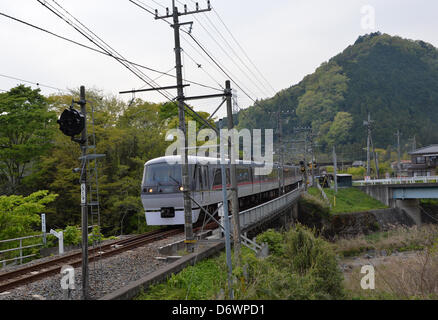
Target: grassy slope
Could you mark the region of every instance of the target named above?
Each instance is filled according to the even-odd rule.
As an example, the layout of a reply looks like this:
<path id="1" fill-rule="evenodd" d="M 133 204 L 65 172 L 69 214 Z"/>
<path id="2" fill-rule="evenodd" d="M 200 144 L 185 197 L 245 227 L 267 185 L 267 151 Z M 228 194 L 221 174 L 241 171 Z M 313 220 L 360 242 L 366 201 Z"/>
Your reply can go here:
<path id="1" fill-rule="evenodd" d="M 363 192 L 355 188 L 349 188 L 345 189 L 339 189 L 335 200 L 335 195 L 334 190 L 330 189 L 323 189 L 329 199 L 331 203 L 332 207 L 329 211 L 333 214 L 345 213 L 354 212 L 361 212 L 370 210 L 374 210 L 388 208 L 384 204 L 379 201 L 374 199 Z M 309 188 L 309 193 L 314 196 L 322 198 L 322 197 L 318 189 L 314 188 Z"/>

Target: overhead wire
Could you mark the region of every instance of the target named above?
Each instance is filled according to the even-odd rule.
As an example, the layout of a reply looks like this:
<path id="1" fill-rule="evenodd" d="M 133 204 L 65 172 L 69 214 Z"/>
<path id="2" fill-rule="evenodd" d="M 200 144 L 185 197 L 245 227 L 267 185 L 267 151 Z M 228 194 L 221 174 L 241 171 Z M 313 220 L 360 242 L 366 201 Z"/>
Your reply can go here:
<path id="1" fill-rule="evenodd" d="M 199 40 L 196 40 L 191 33 L 183 30 L 180 30 L 183 32 L 189 35 L 192 39 L 201 49 L 219 69 L 223 73 L 252 101 L 255 103 L 257 101 L 247 93 L 247 90 L 244 90 L 241 85 L 234 80 L 234 79 L 235 78 L 230 76 L 230 72 L 227 72 L 224 67 L 220 65 L 204 47 L 200 44 Z M 147 9 L 135 2 L 140 0 L 128 0 L 132 3 L 135 4 L 146 11 L 154 16 L 156 14 Z M 170 25 L 172 24 L 167 20 L 163 19 L 163 21 L 164 21 Z"/>
<path id="2" fill-rule="evenodd" d="M 43 83 L 28 81 L 30 80 L 26 80 L 19 78 L 7 75 L 1 74 L 0 73 L 0 77 L 2 77 L 10 79 L 19 81 L 36 85 L 36 86 L 49 88 L 54 90 L 64 92 L 69 92 L 66 90 L 51 86 L 42 84 Z"/>
<path id="3" fill-rule="evenodd" d="M 91 47 L 79 42 L 70 39 L 55 33 L 48 30 L 12 16 L 8 15 L 4 13 L 0 12 L 0 15 L 10 19 L 28 26 L 51 35 L 58 38 L 76 45 L 113 58 L 129 63 L 141 68 L 148 70 L 152 72 L 162 74 L 160 75 L 176 78 L 176 76 L 168 73 L 170 71 L 166 72 L 160 71 L 131 61 L 112 56 L 112 55 L 104 51 Z M 222 91 L 220 89 L 216 88 L 197 82 L 186 79 L 184 79 L 185 82 L 218 91 Z"/>
<path id="4" fill-rule="evenodd" d="M 258 77 L 253 72 L 241 58 L 227 40 L 218 29 L 211 20 L 205 12 L 201 14 L 207 19 L 207 20 L 213 28 L 212 30 L 216 31 L 216 33 L 220 36 L 222 40 L 228 47 L 246 69 L 251 73 L 252 77 L 248 75 L 248 73 L 242 69 L 238 63 L 234 59 L 215 38 L 209 30 L 207 30 L 207 23 L 204 27 L 204 23 L 200 21 L 196 15 L 194 18 L 204 30 L 208 35 L 231 61 L 239 70 L 255 87 L 261 93 L 266 96 L 270 95 L 266 90 L 265 85 L 259 81 Z M 177 2 L 182 3 L 181 1 L 177 0 Z M 192 0 L 193 3 L 197 3 L 196 2 Z M 260 83 L 258 85 L 256 81 Z"/>
<path id="5" fill-rule="evenodd" d="M 57 6 L 75 21 L 80 24 L 76 24 L 70 19 L 63 14 L 57 9 L 53 6 L 47 3 L 47 1 L 42 2 L 41 0 L 36 0 L 58 16 L 93 43 L 99 47 L 103 50 L 111 54 L 111 56 L 117 56 L 125 60 L 126 60 L 122 55 L 109 45 L 86 26 L 80 21 L 71 14 L 59 4 L 56 0 L 52 0 Z M 124 63 L 117 59 L 115 59 L 119 62 L 138 77 L 152 88 L 160 87 L 159 85 L 152 80 L 149 76 L 135 66 L 130 64 Z M 159 94 L 160 94 L 168 99 L 172 99 L 172 97 L 168 91 L 164 90 L 157 90 Z"/>
<path id="6" fill-rule="evenodd" d="M 101 49 L 109 53 L 113 57 L 116 55 L 120 57 L 125 60 L 127 60 L 110 46 L 103 41 L 77 19 L 61 6 L 54 0 L 52 0 L 53 2 L 76 21 L 86 28 L 91 34 L 91 35 L 84 30 L 60 12 L 46 1 L 37 0 L 38 2 L 67 23 L 93 43 Z M 151 88 L 158 89 L 158 85 L 150 78 L 140 70 L 134 66 L 124 63 L 119 59 L 115 59 L 120 63 L 126 67 L 126 68 L 151 87 Z M 184 103 L 185 107 L 190 111 L 202 122 L 214 130 L 218 131 L 194 110 L 188 105 Z M 157 91 L 172 103 L 176 99 L 169 96 L 169 93 L 165 90 L 162 89 Z M 97 37 L 93 37 L 94 34 Z M 154 87 L 155 84 L 157 87 Z M 146 78 L 147 80 L 143 79 Z"/>
<path id="7" fill-rule="evenodd" d="M 240 49 L 250 63 L 272 90 L 274 94 L 278 92 L 277 91 L 266 78 L 256 65 L 254 63 L 248 55 L 243 47 L 235 37 L 218 13 L 213 7 L 212 10 L 216 15 L 219 20 L 230 35 L 231 37 Z"/>

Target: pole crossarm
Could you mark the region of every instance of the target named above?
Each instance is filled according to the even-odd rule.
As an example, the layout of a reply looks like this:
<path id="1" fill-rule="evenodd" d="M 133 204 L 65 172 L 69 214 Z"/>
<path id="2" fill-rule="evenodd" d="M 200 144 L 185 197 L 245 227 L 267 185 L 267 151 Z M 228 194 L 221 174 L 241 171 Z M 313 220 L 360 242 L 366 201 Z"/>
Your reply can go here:
<path id="1" fill-rule="evenodd" d="M 178 86 L 167 86 L 165 87 L 161 87 L 145 89 L 134 90 L 126 91 L 122 91 L 118 93 L 120 94 L 129 94 L 141 92 L 156 91 L 172 89 L 178 89 Z M 185 87 L 191 86 L 189 85 L 191 84 L 186 84 L 182 86 Z"/>
<path id="2" fill-rule="evenodd" d="M 231 95 L 228 93 L 224 93 L 222 94 L 218 94 L 206 95 L 196 96 L 188 97 L 184 97 L 184 100 L 193 100 L 208 99 L 213 98 L 226 97 Z"/>
<path id="3" fill-rule="evenodd" d="M 196 5 L 196 10 L 188 11 L 187 9 L 187 5 L 184 5 L 184 12 L 178 12 L 177 15 L 180 16 L 188 15 L 198 13 L 206 12 L 211 11 L 212 7 L 211 9 L 210 1 L 207 1 L 207 8 L 205 9 L 199 9 L 199 6 L 197 2 Z M 167 15 L 159 16 L 157 8 L 155 11 L 155 19 L 157 20 L 162 19 L 173 18 L 175 13 L 170 13 L 169 8 L 166 8 L 166 14 Z M 174 7 L 174 2 L 173 5 Z"/>

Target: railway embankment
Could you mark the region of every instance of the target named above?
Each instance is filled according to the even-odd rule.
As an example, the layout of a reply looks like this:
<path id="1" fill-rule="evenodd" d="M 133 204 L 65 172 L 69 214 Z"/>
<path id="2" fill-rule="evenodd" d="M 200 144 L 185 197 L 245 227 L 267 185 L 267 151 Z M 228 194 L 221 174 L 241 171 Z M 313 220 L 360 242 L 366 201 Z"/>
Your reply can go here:
<path id="1" fill-rule="evenodd" d="M 317 189 L 310 189 L 308 194 L 304 195 L 299 204 L 298 221 L 307 226 L 316 229 L 326 238 L 331 239 L 338 237 L 351 237 L 357 235 L 391 230 L 399 226 L 410 227 L 416 223 L 411 218 L 404 210 L 397 208 L 387 208 L 381 203 L 371 198 L 360 190 L 354 189 L 343 189 L 335 196 L 329 189 L 328 193 L 329 202 L 322 197 Z M 425 223 L 438 223 L 438 206 L 434 203 L 426 202 L 422 207 L 422 220 Z"/>

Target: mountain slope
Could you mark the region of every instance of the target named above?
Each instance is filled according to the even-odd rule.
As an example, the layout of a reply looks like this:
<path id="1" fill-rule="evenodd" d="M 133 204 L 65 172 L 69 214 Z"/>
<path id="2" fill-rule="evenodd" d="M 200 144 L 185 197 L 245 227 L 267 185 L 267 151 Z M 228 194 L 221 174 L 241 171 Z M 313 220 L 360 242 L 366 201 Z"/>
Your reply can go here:
<path id="1" fill-rule="evenodd" d="M 294 125 L 311 125 L 318 134 L 317 140 L 324 150 L 329 150 L 333 144 L 346 146 L 357 149 L 363 148 L 366 140 L 366 133 L 363 123 L 369 111 L 374 121 L 373 139 L 375 146 L 384 148 L 395 143 L 394 133 L 398 128 L 402 132 L 405 143 L 416 134 L 417 142 L 424 145 L 438 142 L 438 52 L 436 48 L 422 41 L 414 41 L 377 33 L 359 37 L 355 44 L 348 47 L 341 53 L 322 65 L 312 74 L 307 76 L 298 84 L 280 92 L 273 98 L 261 101 L 256 105 L 239 113 L 239 128 L 277 128 L 274 117 L 267 117 L 266 112 L 277 111 L 280 105 L 285 110 L 295 109 L 297 113 L 282 124 L 286 135 L 292 135 Z"/>

